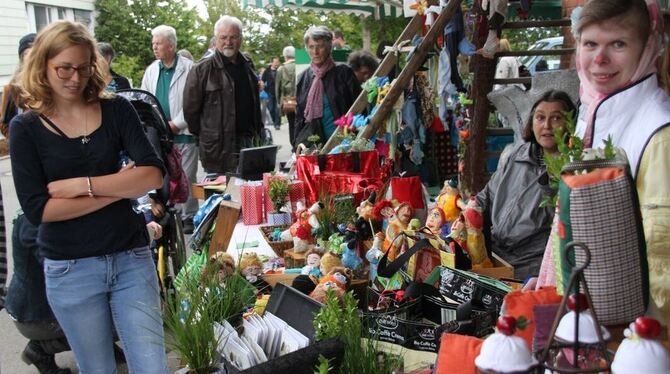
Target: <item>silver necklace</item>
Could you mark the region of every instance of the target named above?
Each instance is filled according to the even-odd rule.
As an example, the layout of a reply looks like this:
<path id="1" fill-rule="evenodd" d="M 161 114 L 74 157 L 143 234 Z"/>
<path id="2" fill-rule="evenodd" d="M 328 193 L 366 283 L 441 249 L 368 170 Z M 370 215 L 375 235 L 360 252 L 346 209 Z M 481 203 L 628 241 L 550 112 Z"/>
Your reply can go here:
<path id="1" fill-rule="evenodd" d="M 82 146 L 83 145 L 85 145 L 89 143 L 90 139 L 88 132 L 87 125 L 88 109 L 86 109 L 85 112 L 85 130 L 84 134 L 81 139 Z"/>

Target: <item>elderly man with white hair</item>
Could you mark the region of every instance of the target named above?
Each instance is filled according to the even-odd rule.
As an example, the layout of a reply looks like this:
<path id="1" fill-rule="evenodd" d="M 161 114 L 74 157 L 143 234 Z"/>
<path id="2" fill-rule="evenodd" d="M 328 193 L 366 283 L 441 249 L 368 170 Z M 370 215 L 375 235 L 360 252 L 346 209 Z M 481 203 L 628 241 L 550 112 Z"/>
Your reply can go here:
<path id="1" fill-rule="evenodd" d="M 243 25 L 239 19 L 229 16 L 223 16 L 215 23 L 216 51 L 211 57 L 202 60 L 195 65 L 188 75 L 183 104 L 185 116 L 190 132 L 198 137 L 201 162 L 204 169 L 209 173 L 223 174 L 236 171 L 238 162 L 237 155 L 241 148 L 253 147 L 253 138 L 260 139 L 262 128 L 258 81 L 253 63 L 240 51 L 243 38 Z"/>
<path id="2" fill-rule="evenodd" d="M 156 59 L 146 70 L 140 87 L 156 96 L 168 121 L 170 129 L 175 135 L 174 140 L 175 145 L 180 151 L 182 155 L 182 167 L 191 184 L 196 182 L 198 151 L 195 137 L 189 132 L 182 108 L 184 89 L 188 73 L 193 65 L 192 61 L 177 54 L 177 36 L 174 28 L 166 25 L 160 25 L 152 30 L 152 49 Z M 190 234 L 193 230 L 193 217 L 198 209 L 198 202 L 190 195 L 186 203 L 177 205 L 177 209 L 181 210 L 185 233 Z"/>

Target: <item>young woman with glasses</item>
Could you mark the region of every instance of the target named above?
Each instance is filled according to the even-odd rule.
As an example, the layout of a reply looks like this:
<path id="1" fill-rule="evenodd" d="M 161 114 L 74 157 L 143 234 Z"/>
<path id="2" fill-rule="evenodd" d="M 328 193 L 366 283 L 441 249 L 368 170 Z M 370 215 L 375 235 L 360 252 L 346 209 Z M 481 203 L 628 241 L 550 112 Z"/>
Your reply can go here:
<path id="1" fill-rule="evenodd" d="M 37 36 L 32 49 L 19 74 L 20 101 L 30 110 L 14 118 L 10 125 L 12 171 L 19 201 L 29 221 L 39 226 L 38 241 L 42 257 L 48 300 L 73 350 L 81 373 L 115 372 L 112 335 L 115 328 L 122 342 L 130 373 L 167 373 L 157 280 L 143 217 L 134 213 L 129 200 L 161 186 L 163 166 L 144 134 L 137 114 L 127 101 L 106 93 L 94 39 L 83 25 L 67 21 L 60 21 L 47 26 Z M 135 162 L 119 171 L 117 164 L 120 151 L 127 151 Z"/>

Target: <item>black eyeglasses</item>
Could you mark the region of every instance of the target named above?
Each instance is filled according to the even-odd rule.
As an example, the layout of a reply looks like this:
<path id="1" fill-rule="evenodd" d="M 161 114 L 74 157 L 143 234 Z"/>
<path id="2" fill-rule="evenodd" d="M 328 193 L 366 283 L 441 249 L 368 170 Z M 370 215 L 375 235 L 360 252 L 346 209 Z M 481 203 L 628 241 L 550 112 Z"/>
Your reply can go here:
<path id="1" fill-rule="evenodd" d="M 95 69 L 95 65 L 84 65 L 76 67 L 74 66 L 61 66 L 51 65 L 50 67 L 55 70 L 57 77 L 61 79 L 68 79 L 72 77 L 76 71 L 80 78 L 87 78 L 91 77 L 94 73 Z"/>

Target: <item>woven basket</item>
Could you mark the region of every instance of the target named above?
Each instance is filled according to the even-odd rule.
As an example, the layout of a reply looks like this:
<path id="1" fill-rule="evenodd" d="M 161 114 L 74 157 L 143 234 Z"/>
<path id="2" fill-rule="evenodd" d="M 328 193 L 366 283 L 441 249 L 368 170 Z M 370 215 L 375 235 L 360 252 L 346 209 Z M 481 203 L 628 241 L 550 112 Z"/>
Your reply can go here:
<path id="1" fill-rule="evenodd" d="M 285 241 L 271 241 L 270 237 L 276 228 L 278 228 L 283 231 L 289 228 L 289 225 L 271 225 L 269 226 L 260 226 L 259 228 L 264 238 L 272 249 L 277 255 L 279 257 L 283 258 L 284 251 L 293 247 L 293 240 Z"/>

